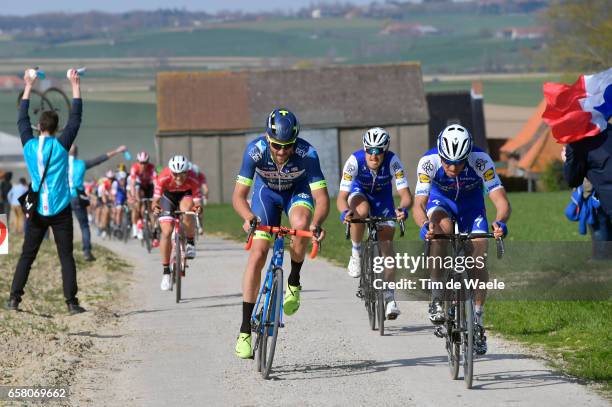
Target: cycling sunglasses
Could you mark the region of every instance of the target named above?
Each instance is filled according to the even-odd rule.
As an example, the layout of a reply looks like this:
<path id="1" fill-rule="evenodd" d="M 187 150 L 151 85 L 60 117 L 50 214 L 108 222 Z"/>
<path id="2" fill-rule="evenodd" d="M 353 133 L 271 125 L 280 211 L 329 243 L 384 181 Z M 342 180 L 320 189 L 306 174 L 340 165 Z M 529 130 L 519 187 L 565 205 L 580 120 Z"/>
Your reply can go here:
<path id="1" fill-rule="evenodd" d="M 269 137 L 268 136 L 268 140 L 271 147 L 275 150 L 283 150 L 292 148 L 295 144 L 296 142 L 295 140 L 288 143 L 283 143 L 275 142 Z"/>
<path id="2" fill-rule="evenodd" d="M 372 148 L 367 148 L 365 149 L 366 153 L 370 154 L 371 155 L 378 155 L 384 153 L 384 149 L 383 148 L 379 148 L 371 147 Z"/>
<path id="3" fill-rule="evenodd" d="M 440 157 L 442 162 L 446 164 L 447 165 L 460 165 L 466 162 L 468 160 L 466 159 L 458 161 L 450 161 L 445 159 L 441 157 Z"/>

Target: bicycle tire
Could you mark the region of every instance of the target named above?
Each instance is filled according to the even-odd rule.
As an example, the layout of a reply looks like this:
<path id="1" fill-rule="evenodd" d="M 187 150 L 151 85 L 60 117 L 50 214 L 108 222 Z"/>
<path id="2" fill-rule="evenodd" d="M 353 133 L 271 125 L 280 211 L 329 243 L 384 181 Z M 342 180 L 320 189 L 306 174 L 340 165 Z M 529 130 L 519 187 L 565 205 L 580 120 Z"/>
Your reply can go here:
<path id="1" fill-rule="evenodd" d="M 378 321 L 378 328 L 380 336 L 384 336 L 385 318 L 385 310 L 384 289 L 376 289 L 372 286 L 375 296 L 375 310 Z M 377 243 L 374 243 L 372 251 L 372 259 L 381 255 L 380 248 Z M 375 277 L 372 273 L 372 283 Z"/>
<path id="2" fill-rule="evenodd" d="M 464 314 L 464 324 L 465 330 L 463 336 L 463 350 L 464 382 L 467 389 L 471 389 L 473 382 L 474 345 L 474 305 L 471 293 L 467 293 L 463 308 Z"/>
<path id="3" fill-rule="evenodd" d="M 151 232 L 150 223 L 148 217 L 148 212 L 145 211 L 145 215 L 143 229 L 143 240 L 142 242 L 146 248 L 148 253 L 151 253 L 152 247 L 152 243 Z"/>
<path id="4" fill-rule="evenodd" d="M 129 212 L 124 210 L 122 210 L 122 222 L 123 242 L 127 244 L 129 233 Z"/>
<path id="5" fill-rule="evenodd" d="M 280 314 L 283 292 L 282 288 L 283 276 L 283 272 L 281 268 L 275 268 L 270 298 L 273 303 L 268 306 L 267 313 L 265 317 L 264 332 L 264 343 L 265 345 L 263 351 L 264 357 L 263 359 L 265 363 L 261 371 L 263 379 L 269 379 L 270 372 L 271 372 L 280 323 Z"/>
<path id="6" fill-rule="evenodd" d="M 252 327 L 254 332 L 256 333 L 256 336 L 254 344 L 254 350 L 253 348 L 256 364 L 256 368 L 257 372 L 261 372 L 263 364 L 262 351 L 263 332 L 261 328 L 261 322 L 263 319 L 263 305 L 257 314 L 257 321 L 258 321 L 254 327 Z"/>
<path id="7" fill-rule="evenodd" d="M 175 289 L 176 295 L 176 303 L 179 303 L 181 299 L 181 276 L 182 256 L 184 256 L 184 252 L 182 251 L 180 233 L 175 233 L 175 247 L 174 245 L 175 253 L 174 259 L 175 261 L 175 267 L 174 265 L 175 273 L 175 281 L 176 291 Z"/>
<path id="8" fill-rule="evenodd" d="M 373 290 L 371 278 L 372 272 L 371 274 L 372 265 L 370 249 L 370 245 L 367 241 L 365 247 L 361 260 L 361 264 L 362 278 L 361 282 L 362 286 L 364 303 L 368 316 L 369 325 L 372 330 L 376 330 L 376 325 L 375 304 L 373 301 Z"/>
<path id="9" fill-rule="evenodd" d="M 446 326 L 447 330 L 446 341 L 446 348 L 451 379 L 455 381 L 458 377 L 461 353 L 460 344 L 455 339 L 455 334 L 456 330 L 455 325 L 455 318 L 450 319 L 448 310 L 453 306 L 453 301 L 445 301 L 445 314 L 447 317 Z"/>

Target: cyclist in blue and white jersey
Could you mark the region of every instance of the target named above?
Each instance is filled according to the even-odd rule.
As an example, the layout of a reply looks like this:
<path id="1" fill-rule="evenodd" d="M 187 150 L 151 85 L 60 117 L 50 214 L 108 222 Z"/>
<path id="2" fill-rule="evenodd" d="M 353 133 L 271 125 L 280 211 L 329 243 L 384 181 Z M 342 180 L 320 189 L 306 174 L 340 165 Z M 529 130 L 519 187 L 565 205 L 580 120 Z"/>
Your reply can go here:
<path id="1" fill-rule="evenodd" d="M 353 218 L 363 218 L 368 216 L 395 217 L 399 220 L 407 219 L 408 211 L 412 205 L 412 198 L 402 163 L 397 155 L 388 150 L 391 138 L 386 130 L 377 126 L 368 130 L 363 136 L 363 149 L 353 153 L 345 163 L 337 201 L 337 207 L 341 214 L 341 221 L 345 222 Z M 352 252 L 348 266 L 348 275 L 357 279 L 361 274 L 360 251 L 365 228 L 365 224 L 353 224 L 351 228 Z M 395 223 L 391 221 L 381 227 L 378 235 L 382 254 L 386 256 L 394 256 L 392 242 L 395 230 Z M 394 297 L 394 290 L 385 289 L 386 315 L 387 319 L 396 319 L 400 312 Z M 385 270 L 384 281 L 393 281 L 395 268 Z M 393 183 L 400 197 L 399 207 L 395 208 L 393 196 Z"/>
<path id="2" fill-rule="evenodd" d="M 112 209 L 113 213 L 113 218 L 115 225 L 120 226 L 121 224 L 121 219 L 124 208 L 123 207 L 127 202 L 127 173 L 124 171 L 120 171 L 116 173 L 116 178 L 113 182 L 111 186 L 111 196 L 114 204 Z"/>
<path id="3" fill-rule="evenodd" d="M 427 152 L 420 160 L 417 169 L 418 181 L 415 192 L 414 220 L 421 229 L 421 239 L 431 239 L 434 233 L 454 234 L 454 222 L 458 222 L 459 232 L 488 232 L 488 227 L 483 192 L 488 194 L 496 209 L 496 216 L 491 228 L 496 237 L 506 236 L 508 232 L 506 224 L 511 212 L 510 204 L 500 180 L 496 173 L 493 161 L 487 153 L 473 145 L 473 138 L 466 128 L 457 124 L 453 124 L 446 127 L 438 136 L 437 147 Z M 476 341 L 476 353 L 485 354 L 487 349 L 483 325 L 484 304 L 487 290 L 475 289 L 475 309 L 479 334 Z M 433 324 L 442 324 L 445 318 L 442 306 L 442 290 L 432 290 L 432 302 L 429 309 L 430 319 Z M 484 239 L 477 239 L 472 241 L 473 252 L 465 254 L 477 258 L 485 255 L 488 242 Z M 473 278 L 477 278 L 481 281 L 488 281 L 487 267 L 473 268 Z M 444 248 L 440 242 L 432 241 L 431 256 L 441 256 Z M 432 281 L 441 281 L 441 270 L 435 269 L 431 271 Z"/>
<path id="4" fill-rule="evenodd" d="M 266 134 L 254 140 L 247 145 L 233 195 L 233 204 L 235 211 L 245 220 L 244 227 L 248 231 L 250 221 L 257 220 L 260 225 L 279 226 L 281 222 L 281 213 L 285 211 L 292 229 L 311 230 L 316 234 L 319 241 L 324 238 L 324 231 L 320 228 L 329 211 L 329 199 L 326 181 L 321 170 L 317 151 L 307 142 L 299 137 L 299 123 L 294 114 L 285 109 L 275 109 L 268 117 L 266 125 Z M 236 346 L 236 355 L 241 358 L 250 358 L 252 354 L 250 320 L 260 286 L 261 271 L 264 266 L 272 237 L 267 233 L 259 231 L 255 234 L 243 280 L 243 302 L 242 323 Z M 291 271 L 288 278 L 287 289 L 283 305 L 285 314 L 292 315 L 297 311 L 300 305 L 300 272 L 305 256 L 308 239 L 295 237 L 290 247 L 291 261 Z M 246 200 L 252 187 L 253 189 L 251 204 Z"/>

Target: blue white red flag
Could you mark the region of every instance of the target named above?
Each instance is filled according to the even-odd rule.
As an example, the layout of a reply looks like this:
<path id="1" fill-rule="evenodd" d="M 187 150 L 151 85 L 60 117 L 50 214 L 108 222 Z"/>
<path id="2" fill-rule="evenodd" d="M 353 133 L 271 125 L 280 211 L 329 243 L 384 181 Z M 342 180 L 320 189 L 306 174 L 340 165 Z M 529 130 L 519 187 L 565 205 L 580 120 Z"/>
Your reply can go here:
<path id="1" fill-rule="evenodd" d="M 543 85 L 543 90 L 547 105 L 542 118 L 551 128 L 553 135 L 558 142 L 566 144 L 597 135 L 607 128 L 608 121 L 612 115 L 612 68 L 605 71 L 591 75 L 581 75 L 573 85 L 548 82 Z"/>

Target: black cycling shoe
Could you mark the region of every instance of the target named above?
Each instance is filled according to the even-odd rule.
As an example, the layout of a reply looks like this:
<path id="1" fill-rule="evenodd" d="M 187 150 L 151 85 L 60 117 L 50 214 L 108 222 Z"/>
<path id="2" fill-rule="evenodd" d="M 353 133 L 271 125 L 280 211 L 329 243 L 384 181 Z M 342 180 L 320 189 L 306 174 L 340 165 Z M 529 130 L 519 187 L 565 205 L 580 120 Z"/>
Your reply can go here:
<path id="1" fill-rule="evenodd" d="M 19 306 L 20 300 L 16 298 L 12 298 L 12 297 L 8 299 L 6 303 L 6 309 L 10 311 L 19 311 Z"/>
<path id="2" fill-rule="evenodd" d="M 429 318 L 432 323 L 436 325 L 437 325 L 441 324 L 445 322 L 445 317 L 442 305 L 443 304 L 439 301 L 433 301 L 429 306 Z"/>
<path id="3" fill-rule="evenodd" d="M 86 310 L 77 303 L 67 303 L 67 307 L 70 315 L 74 315 L 86 312 Z"/>
<path id="4" fill-rule="evenodd" d="M 487 338 L 484 334 L 485 332 L 484 327 L 476 323 L 474 348 L 476 355 L 482 355 L 486 354 L 488 349 L 487 344 Z"/>

